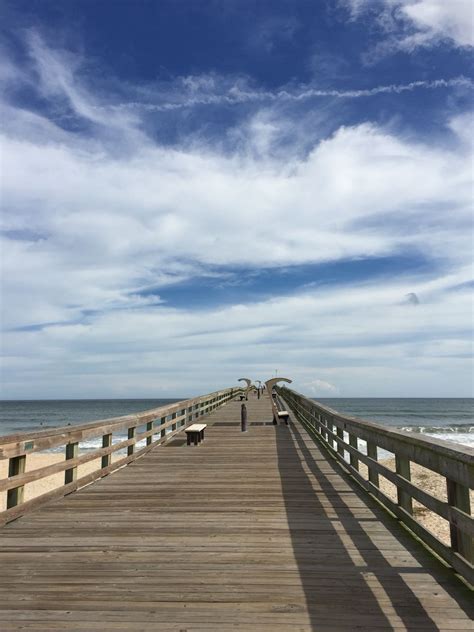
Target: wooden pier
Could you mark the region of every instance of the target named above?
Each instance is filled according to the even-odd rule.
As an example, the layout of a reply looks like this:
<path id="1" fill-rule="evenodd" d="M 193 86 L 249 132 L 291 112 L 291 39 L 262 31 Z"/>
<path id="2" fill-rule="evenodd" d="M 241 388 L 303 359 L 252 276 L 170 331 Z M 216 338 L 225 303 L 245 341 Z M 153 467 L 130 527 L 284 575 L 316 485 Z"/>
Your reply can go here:
<path id="1" fill-rule="evenodd" d="M 248 395 L 248 432 L 240 432 L 240 401 L 227 391 L 185 407 L 187 412 L 162 416 L 162 425 L 170 424 L 171 436 L 148 426 L 150 440 L 137 459 L 133 449 L 126 457 L 128 465 L 81 489 L 63 497 L 59 492 L 46 503 L 31 504 L 27 513 L 18 510 L 22 503 L 11 502 L 5 520 L 24 515 L 0 527 L 0 631 L 24 630 L 93 632 L 128 630 L 193 632 L 237 630 L 243 632 L 389 630 L 473 630 L 473 594 L 449 566 L 436 557 L 352 478 L 348 469 L 329 454 L 291 409 L 290 425 L 273 425 L 269 396 Z M 205 439 L 199 446 L 187 446 L 183 428 L 196 417 L 196 409 L 207 426 Z M 24 447 L 17 439 L 3 444 L 3 456 L 14 460 Z M 16 473 L 2 487 L 19 490 L 11 481 L 27 482 L 26 474 Z M 131 433 L 129 448 L 139 434 Z M 69 485 L 79 480 L 70 474 Z M 108 459 L 101 464 L 107 474 Z M 159 433 L 156 447 L 153 431 Z"/>

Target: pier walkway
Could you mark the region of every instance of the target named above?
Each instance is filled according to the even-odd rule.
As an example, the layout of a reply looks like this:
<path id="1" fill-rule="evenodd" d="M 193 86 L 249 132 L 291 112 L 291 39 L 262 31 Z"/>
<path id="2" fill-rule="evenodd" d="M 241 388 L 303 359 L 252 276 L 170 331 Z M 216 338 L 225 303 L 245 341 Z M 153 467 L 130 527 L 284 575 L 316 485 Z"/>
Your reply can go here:
<path id="1" fill-rule="evenodd" d="M 0 630 L 77 631 L 207 631 L 272 632 L 287 631 L 472 630 L 472 594 L 459 579 L 371 498 L 358 488 L 335 460 L 329 459 L 300 423 L 272 426 L 270 400 L 265 394 L 259 401 L 253 393 L 247 403 L 249 432 L 240 433 L 240 402 L 233 400 L 207 417 L 206 439 L 200 446 L 188 446 L 183 432 L 109 476 L 63 498 L 49 503 L 0 528 Z"/>

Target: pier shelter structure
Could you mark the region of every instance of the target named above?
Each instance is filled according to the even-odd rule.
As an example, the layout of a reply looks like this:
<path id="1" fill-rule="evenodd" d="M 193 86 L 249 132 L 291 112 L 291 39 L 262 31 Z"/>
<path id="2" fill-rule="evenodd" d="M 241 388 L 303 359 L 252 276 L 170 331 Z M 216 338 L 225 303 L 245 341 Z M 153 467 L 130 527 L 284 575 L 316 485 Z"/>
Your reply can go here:
<path id="1" fill-rule="evenodd" d="M 343 416 L 287 388 L 277 389 L 276 405 L 290 413 L 289 424 L 273 424 L 272 393 L 251 392 L 242 404 L 239 386 L 144 413 L 88 424 L 0 438 L 0 457 L 9 461 L 9 476 L 0 481 L 0 490 L 6 497 L 6 508 L 0 514 L 0 630 L 71 631 L 283 632 L 288 631 L 473 630 L 472 521 L 469 502 L 473 474 L 474 452 Z M 447 501 L 433 498 L 410 482 L 410 462 L 423 464 L 447 479 Z M 415 499 L 450 523 L 451 545 L 444 544 L 418 523 L 412 506 Z M 28 466 L 29 454 L 63 446 L 65 459 L 33 471 Z M 28 498 L 29 483 L 60 473 L 65 483 L 41 497 Z M 185 429 L 197 420 L 207 426 L 203 442 L 187 445 Z M 378 485 L 383 475 L 398 488 L 398 502 L 385 498 Z M 394 452 L 397 468 L 390 472 L 377 458 L 377 447 Z M 92 451 L 81 450 L 81 443 L 93 436 L 102 436 L 102 447 Z M 247 406 L 247 432 L 241 432 L 241 405 Z M 97 462 L 95 471 L 83 474 L 85 464 Z M 125 430 L 126 439 L 115 440 L 117 429 Z"/>

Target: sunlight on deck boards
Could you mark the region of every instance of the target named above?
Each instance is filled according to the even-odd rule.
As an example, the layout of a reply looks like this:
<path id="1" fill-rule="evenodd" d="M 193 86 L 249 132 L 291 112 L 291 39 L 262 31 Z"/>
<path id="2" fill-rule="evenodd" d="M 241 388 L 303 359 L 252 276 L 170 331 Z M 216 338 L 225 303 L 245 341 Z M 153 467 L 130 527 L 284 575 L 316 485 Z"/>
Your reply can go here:
<path id="1" fill-rule="evenodd" d="M 329 461 L 300 425 L 261 425 L 272 420 L 269 399 L 251 397 L 247 403 L 249 427 L 247 434 L 239 432 L 240 402 L 231 402 L 205 420 L 208 425 L 205 441 L 199 446 L 186 446 L 184 435 L 144 455 L 125 468 L 85 488 L 9 524 L 0 531 L 0 630 L 18 630 L 201 630 L 281 631 L 286 630 L 473 630 L 471 594 L 459 580 L 382 509 L 356 489 L 336 464 Z"/>

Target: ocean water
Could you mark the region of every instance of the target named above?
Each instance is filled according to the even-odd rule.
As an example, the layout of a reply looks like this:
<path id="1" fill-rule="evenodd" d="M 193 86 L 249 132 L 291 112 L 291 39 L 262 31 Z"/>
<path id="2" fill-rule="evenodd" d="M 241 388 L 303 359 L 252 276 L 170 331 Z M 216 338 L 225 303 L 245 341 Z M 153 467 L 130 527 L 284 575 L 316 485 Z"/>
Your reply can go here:
<path id="1" fill-rule="evenodd" d="M 82 424 L 99 420 L 122 416 L 164 406 L 185 398 L 178 399 L 110 399 L 74 400 L 0 400 L 0 436 L 21 432 L 44 430 L 62 426 Z M 102 446 L 102 437 L 97 437 L 80 443 L 81 450 L 98 448 Z M 114 433 L 113 438 L 113 444 L 126 438 L 127 430 Z M 145 444 L 145 440 L 137 443 L 138 448 Z M 51 451 L 64 450 L 60 448 Z"/>
<path id="2" fill-rule="evenodd" d="M 416 432 L 474 447 L 474 398 L 468 398 L 339 398 L 321 398 L 317 400 L 336 410 L 358 417 L 411 432 Z M 113 399 L 111 400 L 52 400 L 30 401 L 0 401 L 0 436 L 20 432 L 78 424 L 129 414 L 170 404 L 180 400 L 176 399 Z M 101 447 L 101 437 L 80 444 L 82 449 Z M 114 441 L 124 438 L 125 434 L 117 434 Z"/>

